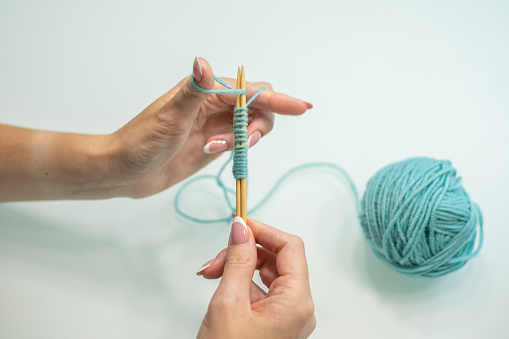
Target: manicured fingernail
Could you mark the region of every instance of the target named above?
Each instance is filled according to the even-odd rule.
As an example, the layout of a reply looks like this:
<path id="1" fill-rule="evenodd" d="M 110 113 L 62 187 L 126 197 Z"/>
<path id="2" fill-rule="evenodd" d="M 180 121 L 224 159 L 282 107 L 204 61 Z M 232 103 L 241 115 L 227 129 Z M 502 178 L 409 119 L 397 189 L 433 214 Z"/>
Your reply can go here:
<path id="1" fill-rule="evenodd" d="M 305 103 L 308 109 L 312 109 L 313 107 L 314 106 L 310 103 L 306 101 L 302 100 L 300 101 L 303 101 Z"/>
<path id="2" fill-rule="evenodd" d="M 196 56 L 194 60 L 193 67 L 193 76 L 196 81 L 200 81 L 202 77 L 202 70 L 198 57 Z"/>
<path id="3" fill-rule="evenodd" d="M 247 226 L 242 218 L 237 216 L 233 220 L 230 237 L 230 241 L 231 245 L 236 245 L 243 244 L 247 242 L 249 233 L 248 234 Z"/>
<path id="4" fill-rule="evenodd" d="M 202 275 L 203 271 L 207 269 L 214 261 L 216 259 L 212 259 L 208 261 L 197 271 L 196 275 Z"/>
<path id="5" fill-rule="evenodd" d="M 203 149 L 205 153 L 209 154 L 222 152 L 228 149 L 228 146 L 225 140 L 213 140 L 206 144 Z"/>
<path id="6" fill-rule="evenodd" d="M 248 140 L 248 142 L 249 148 L 253 147 L 261 138 L 261 132 L 257 130 L 253 133 L 252 133 Z"/>

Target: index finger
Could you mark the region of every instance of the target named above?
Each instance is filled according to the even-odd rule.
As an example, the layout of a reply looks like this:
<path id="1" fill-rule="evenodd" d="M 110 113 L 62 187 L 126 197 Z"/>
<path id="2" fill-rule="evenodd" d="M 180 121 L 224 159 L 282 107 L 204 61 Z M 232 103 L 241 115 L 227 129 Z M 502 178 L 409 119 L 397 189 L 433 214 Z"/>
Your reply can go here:
<path id="1" fill-rule="evenodd" d="M 269 251 L 277 254 L 276 263 L 277 270 L 280 276 L 291 274 L 298 279 L 304 279 L 308 282 L 308 272 L 303 240 L 297 236 L 284 232 L 249 217 L 247 224 L 251 229 L 257 243 Z"/>
<path id="2" fill-rule="evenodd" d="M 266 87 L 266 89 L 260 93 L 251 105 L 251 106 L 259 109 L 265 111 L 273 112 L 286 115 L 298 115 L 302 114 L 314 106 L 302 100 L 294 98 L 285 94 L 273 91 L 269 83 L 252 83 L 246 82 L 247 97 L 248 101 L 261 87 Z M 236 96 L 220 94 L 219 97 L 222 101 L 230 105 L 235 105 Z M 224 80 L 234 86 L 236 82 L 232 79 L 222 79 Z"/>

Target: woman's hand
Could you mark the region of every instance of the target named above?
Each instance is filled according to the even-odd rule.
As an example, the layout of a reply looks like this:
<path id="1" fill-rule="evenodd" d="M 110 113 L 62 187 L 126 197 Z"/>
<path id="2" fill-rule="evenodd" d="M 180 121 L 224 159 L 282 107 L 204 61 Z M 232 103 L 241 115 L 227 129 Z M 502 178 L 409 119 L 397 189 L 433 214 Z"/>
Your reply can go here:
<path id="1" fill-rule="evenodd" d="M 233 222 L 228 248 L 220 252 L 216 258 L 209 261 L 197 273 L 209 279 L 223 277 L 212 299 L 197 338 L 241 338 L 245 339 L 258 338 L 307 338 L 316 327 L 316 319 L 314 315 L 314 306 L 310 290 L 307 266 L 303 241 L 298 237 L 283 232 L 252 219 L 248 219 L 249 228 L 240 217 L 236 217 Z M 267 294 L 252 281 L 255 269 L 259 270 L 262 281 L 268 288 Z"/>
<path id="2" fill-rule="evenodd" d="M 191 175 L 216 158 L 220 152 L 233 149 L 232 119 L 236 96 L 201 93 L 192 87 L 189 77 L 184 79 L 174 88 L 155 101 L 136 117 L 113 134 L 105 135 L 94 135 L 41 131 L 0 124 L 0 201 L 83 199 L 94 199 L 124 196 L 139 198 L 160 192 Z M 255 99 L 250 114 L 248 132 L 250 147 L 257 143 L 261 137 L 269 133 L 273 126 L 274 112 L 289 115 L 300 115 L 313 106 L 308 103 L 273 91 L 269 83 L 246 83 L 248 99 L 262 86 L 268 88 Z M 193 66 L 193 75 L 198 86 L 205 89 L 212 89 L 215 85 L 213 72 L 207 61 L 197 57 Z M 234 87 L 234 79 L 224 79 Z"/>
<path id="3" fill-rule="evenodd" d="M 117 150 L 117 155 L 112 163 L 113 175 L 126 179 L 128 191 L 127 195 L 134 197 L 143 197 L 159 192 L 188 177 L 216 158 L 220 153 L 233 148 L 232 117 L 235 104 L 235 95 L 208 94 L 199 92 L 192 87 L 189 78 L 185 78 L 177 86 L 155 101 L 129 123 L 113 134 L 113 144 Z M 253 103 L 249 121 L 248 132 L 250 147 L 257 143 L 260 138 L 271 131 L 274 121 L 274 112 L 289 115 L 300 115 L 313 106 L 308 103 L 274 91 L 269 83 L 247 83 L 248 98 L 264 85 L 268 90 L 263 91 Z M 193 75 L 197 85 L 205 89 L 212 89 L 215 85 L 213 72 L 207 61 L 202 58 L 196 58 L 193 67 Z M 235 87 L 235 79 L 223 79 L 231 85 Z M 217 88 L 222 88 L 218 83 Z"/>

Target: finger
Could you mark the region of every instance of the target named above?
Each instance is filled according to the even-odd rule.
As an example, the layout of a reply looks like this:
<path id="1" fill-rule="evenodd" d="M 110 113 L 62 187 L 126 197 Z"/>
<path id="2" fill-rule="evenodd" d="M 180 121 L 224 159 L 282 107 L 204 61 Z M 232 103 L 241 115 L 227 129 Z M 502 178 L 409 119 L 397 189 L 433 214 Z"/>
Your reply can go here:
<path id="1" fill-rule="evenodd" d="M 226 252 L 225 263 L 222 278 L 216 291 L 215 296 L 224 300 L 234 300 L 237 304 L 239 303 L 249 307 L 250 301 L 251 283 L 255 269 L 256 263 L 256 247 L 252 233 L 241 217 L 235 217 L 232 224 L 232 229 L 230 235 L 230 243 Z"/>
<path id="2" fill-rule="evenodd" d="M 248 101 L 261 87 L 266 87 L 266 90 L 261 92 L 251 105 L 253 108 L 257 108 L 264 111 L 268 111 L 286 115 L 300 115 L 313 107 L 313 105 L 303 100 L 295 98 L 285 94 L 273 91 L 272 87 L 269 83 L 261 82 L 251 83 L 246 83 L 247 97 Z M 235 105 L 236 97 L 231 95 L 218 95 L 221 100 L 229 105 Z M 231 79 L 223 79 L 233 86 L 235 86 L 235 80 Z"/>
<path id="3" fill-rule="evenodd" d="M 316 317 L 314 314 L 313 315 L 309 321 L 307 323 L 305 327 L 306 335 L 306 337 L 309 337 L 312 333 L 316 327 L 317 322 Z"/>
<path id="4" fill-rule="evenodd" d="M 254 110 L 252 120 L 248 126 L 248 143 L 249 147 L 253 147 L 262 137 L 266 135 L 272 130 L 274 123 L 274 114 L 272 113 L 262 111 Z M 233 132 L 224 133 L 215 135 L 209 138 L 204 148 L 204 153 L 218 153 L 233 150 L 234 140 L 234 136 Z"/>
<path id="5" fill-rule="evenodd" d="M 257 260 L 255 269 L 260 271 L 260 277 L 265 286 L 270 287 L 270 285 L 279 275 L 276 266 L 276 256 L 274 253 L 270 252 L 263 248 L 257 246 Z M 210 260 L 204 264 L 197 274 L 202 276 L 207 279 L 216 279 L 222 276 L 226 258 L 226 253 L 227 249 L 223 249 L 216 257 L 215 259 Z"/>
<path id="6" fill-rule="evenodd" d="M 217 279 L 221 277 L 223 273 L 226 256 L 227 249 L 226 248 L 219 252 L 219 253 L 215 258 L 208 261 L 203 265 L 197 273 L 197 275 L 200 275 L 207 279 Z"/>
<path id="7" fill-rule="evenodd" d="M 250 298 L 251 303 L 254 303 L 266 298 L 267 294 L 264 290 L 259 287 L 255 282 L 251 281 L 251 285 Z"/>
<path id="8" fill-rule="evenodd" d="M 174 117 L 183 118 L 192 121 L 202 104 L 203 104 L 210 94 L 201 92 L 194 88 L 189 77 L 176 93 L 171 98 L 163 108 L 162 106 L 162 111 L 168 113 Z M 203 58 L 196 57 L 193 66 L 193 72 L 192 76 L 197 86 L 203 89 L 212 89 L 214 86 L 214 77 L 212 69 L 207 61 Z"/>
<path id="9" fill-rule="evenodd" d="M 251 107 L 280 114 L 289 115 L 299 115 L 303 113 L 314 106 L 302 100 L 294 98 L 285 94 L 276 92 L 269 90 L 263 90 L 259 95 L 253 102 L 251 105 Z"/>
<path id="10" fill-rule="evenodd" d="M 272 131 L 274 125 L 274 121 L 275 115 L 270 112 L 255 110 L 253 110 L 251 118 L 252 119 L 248 126 L 248 144 L 250 148 L 256 145 L 261 139 L 263 137 Z"/>
<path id="11" fill-rule="evenodd" d="M 270 287 L 273 281 L 279 277 L 279 274 L 277 270 L 276 261 L 277 256 L 273 253 L 268 251 L 261 247 L 257 247 L 257 262 L 256 269 L 259 270 L 259 274 L 262 281 L 265 286 Z"/>
<path id="12" fill-rule="evenodd" d="M 280 276 L 290 274 L 301 280 L 308 280 L 308 273 L 303 240 L 302 239 L 294 235 L 289 234 L 272 227 L 264 224 L 252 218 L 248 218 L 248 224 L 254 235 L 256 242 L 272 253 L 277 254 L 277 258 L 276 265 L 277 271 Z"/>
<path id="13" fill-rule="evenodd" d="M 226 256 L 227 249 L 224 249 L 213 259 L 204 264 L 198 272 L 198 275 L 202 275 L 208 279 L 213 279 L 218 278 L 222 275 Z M 257 255 L 257 267 L 262 267 L 263 271 L 267 270 L 268 264 L 266 263 L 271 262 L 271 270 L 275 271 L 275 256 L 271 253 L 260 247 L 256 247 L 261 255 Z M 251 304 L 265 298 L 267 294 L 264 290 L 259 287 L 255 282 L 251 281 L 250 298 Z M 262 276 L 262 271 L 260 271 L 260 275 L 262 278 L 262 282 L 267 286 L 267 284 Z M 274 275 L 270 275 L 271 280 L 275 279 Z"/>

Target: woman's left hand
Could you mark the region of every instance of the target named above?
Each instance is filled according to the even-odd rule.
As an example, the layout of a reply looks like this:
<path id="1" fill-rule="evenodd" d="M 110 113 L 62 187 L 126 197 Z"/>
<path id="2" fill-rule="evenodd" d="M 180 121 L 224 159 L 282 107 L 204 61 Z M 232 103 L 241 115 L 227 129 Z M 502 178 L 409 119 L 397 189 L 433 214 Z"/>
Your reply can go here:
<path id="1" fill-rule="evenodd" d="M 236 97 L 230 94 L 208 94 L 197 91 L 187 77 L 171 90 L 155 101 L 131 121 L 112 135 L 109 141 L 115 150 L 112 160 L 109 165 L 113 176 L 122 180 L 126 195 L 137 198 L 148 196 L 161 191 L 188 177 L 218 157 L 220 153 L 233 148 L 232 118 Z M 246 85 L 248 99 L 262 86 L 268 88 L 256 98 L 251 107 L 248 129 L 249 147 L 253 146 L 272 129 L 274 122 L 274 113 L 289 115 L 300 115 L 313 106 L 309 103 L 274 91 L 269 83 L 248 83 Z M 214 76 L 211 67 L 204 58 L 196 58 L 193 65 L 194 80 L 199 87 L 206 89 L 215 89 Z M 235 87 L 235 79 L 226 79 L 226 82 Z M 222 88 L 218 83 L 217 88 Z"/>
<path id="2" fill-rule="evenodd" d="M 0 124 L 0 188 L 0 201 L 52 200 L 71 199 L 96 199 L 123 196 L 139 198 L 160 192 L 188 177 L 216 158 L 222 152 L 233 148 L 232 118 L 236 99 L 235 95 L 201 93 L 195 89 L 187 77 L 171 90 L 155 101 L 118 131 L 107 135 L 96 135 L 42 131 Z M 274 112 L 289 115 L 300 115 L 313 106 L 308 103 L 273 91 L 270 83 L 246 83 L 247 97 L 251 97 L 262 86 L 267 87 L 251 105 L 248 129 L 249 145 L 253 146 L 273 128 Z M 196 57 L 193 68 L 193 76 L 197 85 L 204 89 L 213 89 L 215 85 L 213 72 L 207 61 Z M 223 79 L 233 86 L 236 80 Z"/>

